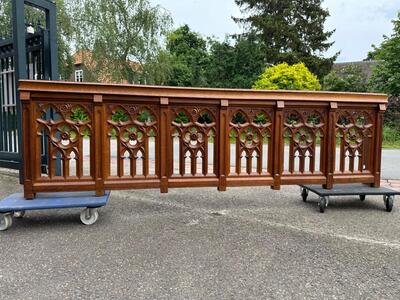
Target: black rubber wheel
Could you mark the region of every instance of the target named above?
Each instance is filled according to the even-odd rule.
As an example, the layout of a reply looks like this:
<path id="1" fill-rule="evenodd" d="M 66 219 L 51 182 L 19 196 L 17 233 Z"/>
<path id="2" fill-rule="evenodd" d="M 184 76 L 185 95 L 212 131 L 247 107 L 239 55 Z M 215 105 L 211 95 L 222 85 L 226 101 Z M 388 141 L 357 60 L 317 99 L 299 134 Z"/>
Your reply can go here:
<path id="1" fill-rule="evenodd" d="M 366 199 L 366 195 L 361 195 L 359 196 L 361 201 L 364 201 Z"/>
<path id="2" fill-rule="evenodd" d="M 319 209 L 321 213 L 324 213 L 327 206 L 327 199 L 324 197 L 320 197 L 319 202 Z"/>
<path id="3" fill-rule="evenodd" d="M 308 197 L 308 191 L 306 189 L 302 189 L 302 193 L 301 194 L 303 201 L 304 202 L 306 202 Z"/>
<path id="4" fill-rule="evenodd" d="M 394 196 L 384 196 L 384 200 L 386 209 L 387 212 L 391 212 L 393 210 L 394 200 Z"/>

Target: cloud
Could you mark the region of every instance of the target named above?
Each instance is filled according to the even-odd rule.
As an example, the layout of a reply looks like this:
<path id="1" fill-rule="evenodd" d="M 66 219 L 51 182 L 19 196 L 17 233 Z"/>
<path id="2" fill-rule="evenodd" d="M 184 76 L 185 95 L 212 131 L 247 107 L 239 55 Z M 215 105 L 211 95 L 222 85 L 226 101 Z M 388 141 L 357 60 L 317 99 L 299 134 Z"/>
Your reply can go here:
<path id="1" fill-rule="evenodd" d="M 329 9 L 331 16 L 327 19 L 326 28 L 330 30 L 337 29 L 331 40 L 336 42 L 326 55 L 330 56 L 339 51 L 342 51 L 338 61 L 346 61 L 361 60 L 365 58 L 372 44 L 380 44 L 383 39 L 383 35 L 390 35 L 392 31 L 393 27 L 391 20 L 395 18 L 400 8 L 400 0 L 325 0 L 322 5 Z M 176 27 L 187 23 L 192 29 L 206 36 L 213 36 L 222 39 L 228 34 L 237 33 L 241 31 L 240 27 L 232 20 L 231 16 L 241 16 L 240 10 L 232 0 L 149 0 L 154 4 L 159 4 L 168 10 L 171 14 L 175 22 Z"/>
<path id="2" fill-rule="evenodd" d="M 379 1 L 367 0 L 362 1 L 356 0 L 339 1 L 335 0 L 326 0 L 323 5 L 329 9 L 331 16 L 327 21 L 327 29 L 337 29 L 331 39 L 335 42 L 334 46 L 328 51 L 327 55 L 332 55 L 338 51 L 342 51 L 338 61 L 346 61 L 361 60 L 365 58 L 371 49 L 371 44 L 380 44 L 383 39 L 383 35 L 390 35 L 393 27 L 391 20 L 395 18 L 400 8 L 400 4 L 398 1 L 390 0 Z"/>

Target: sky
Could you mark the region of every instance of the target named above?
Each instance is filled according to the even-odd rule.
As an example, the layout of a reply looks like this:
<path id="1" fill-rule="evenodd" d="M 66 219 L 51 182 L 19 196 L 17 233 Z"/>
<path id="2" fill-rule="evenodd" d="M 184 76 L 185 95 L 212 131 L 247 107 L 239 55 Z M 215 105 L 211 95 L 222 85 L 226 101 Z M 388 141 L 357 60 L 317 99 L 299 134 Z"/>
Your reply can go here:
<path id="1" fill-rule="evenodd" d="M 393 28 L 391 20 L 396 18 L 397 14 L 400 10 L 400 0 L 325 0 L 323 6 L 329 10 L 331 16 L 327 19 L 326 26 L 327 30 L 337 29 L 331 38 L 335 43 L 324 56 L 331 56 L 340 50 L 341 53 L 337 61 L 342 62 L 363 60 L 371 49 L 372 44 L 379 45 L 383 39 L 383 35 L 391 35 Z M 186 24 L 187 24 L 195 31 L 200 33 L 205 36 L 213 36 L 222 40 L 225 38 L 226 34 L 241 33 L 241 28 L 232 20 L 231 16 L 241 16 L 240 10 L 236 5 L 233 0 L 149 0 L 154 4 L 160 5 L 168 11 L 174 20 L 174 28 Z"/>

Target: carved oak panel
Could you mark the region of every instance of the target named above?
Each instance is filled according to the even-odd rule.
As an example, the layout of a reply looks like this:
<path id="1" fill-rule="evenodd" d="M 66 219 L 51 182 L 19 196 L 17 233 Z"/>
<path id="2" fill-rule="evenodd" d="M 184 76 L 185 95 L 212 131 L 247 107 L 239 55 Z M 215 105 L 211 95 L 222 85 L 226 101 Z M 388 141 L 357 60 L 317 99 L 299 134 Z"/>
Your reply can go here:
<path id="1" fill-rule="evenodd" d="M 272 133 L 273 111 L 272 108 L 262 108 L 258 109 L 244 108 L 238 108 L 230 107 L 228 113 L 228 117 L 230 121 L 229 126 L 230 153 L 231 169 L 230 175 L 250 176 L 248 175 L 266 175 L 272 173 L 269 154 L 272 153 L 272 145 L 271 141 Z"/>
<path id="2" fill-rule="evenodd" d="M 170 155 L 171 166 L 170 175 L 174 174 L 182 176 L 200 176 L 215 175 L 217 171 L 217 143 L 218 137 L 217 135 L 218 111 L 216 107 L 182 106 L 172 106 L 170 110 L 171 116 L 171 129 L 170 133 L 171 137 L 172 155 Z"/>
<path id="3" fill-rule="evenodd" d="M 37 161 L 48 164 L 48 170 L 42 170 L 41 177 L 49 177 L 50 179 L 56 176 L 67 178 L 76 177 L 81 179 L 84 175 L 84 147 L 84 143 L 90 143 L 89 140 L 92 133 L 92 126 L 93 106 L 89 104 L 58 103 L 54 104 L 49 102 L 38 102 L 36 105 L 36 129 L 37 141 L 36 139 L 37 153 L 42 158 Z M 47 163 L 42 161 L 47 148 L 49 156 Z M 91 175 L 90 170 L 85 170 Z M 39 165 L 37 170 L 42 169 Z"/>
<path id="4" fill-rule="evenodd" d="M 283 138 L 286 146 L 285 148 L 284 163 L 286 167 L 285 173 L 289 174 L 299 174 L 321 172 L 324 170 L 323 159 L 326 124 L 326 113 L 324 109 L 313 109 L 303 108 L 301 109 L 288 109 L 284 111 L 284 125 Z M 316 160 L 318 156 L 320 160 Z"/>
<path id="5" fill-rule="evenodd" d="M 347 172 L 352 173 L 359 173 L 372 171 L 372 167 L 369 160 L 372 150 L 372 140 L 374 133 L 374 111 L 362 110 L 341 109 L 337 112 L 336 129 L 336 142 L 339 149 L 336 153 L 336 171 L 343 173 Z"/>
<path id="6" fill-rule="evenodd" d="M 116 175 L 119 177 L 127 177 L 131 178 L 140 177 L 147 177 L 150 175 L 158 175 L 158 156 L 156 155 L 159 146 L 158 137 L 159 130 L 158 126 L 159 120 L 159 107 L 155 105 L 123 104 L 117 105 L 109 105 L 107 113 L 107 133 L 109 142 L 110 164 L 110 175 Z"/>

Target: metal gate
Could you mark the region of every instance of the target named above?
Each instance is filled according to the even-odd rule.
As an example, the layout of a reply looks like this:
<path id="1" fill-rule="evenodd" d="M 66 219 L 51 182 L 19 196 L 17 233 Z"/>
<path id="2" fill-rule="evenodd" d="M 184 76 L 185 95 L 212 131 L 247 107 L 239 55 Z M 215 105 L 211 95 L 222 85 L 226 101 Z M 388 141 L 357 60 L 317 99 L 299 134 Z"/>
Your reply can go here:
<path id="1" fill-rule="evenodd" d="M 56 25 L 56 7 L 54 2 L 47 0 L 12 0 L 12 37 L 5 40 L 0 37 L 0 167 L 12 168 L 20 170 L 20 181 L 22 182 L 23 175 L 22 140 L 22 133 L 21 104 L 19 98 L 19 92 L 17 88 L 18 83 L 20 79 L 47 80 L 59 80 L 57 60 Z M 25 21 L 25 6 L 29 6 L 41 11 L 44 13 L 44 26 L 37 25 L 35 30 L 32 25 L 27 25 Z M 42 161 L 46 162 L 46 157 L 42 157 Z M 44 151 L 45 155 L 47 155 L 47 151 Z"/>
<path id="2" fill-rule="evenodd" d="M 19 164 L 19 152 L 20 152 L 18 140 L 19 133 L 18 130 L 19 124 L 18 119 L 16 85 L 15 66 L 15 53 L 13 45 L 13 40 L 0 41 L 0 105 L 1 109 L 0 116 L 0 166 L 17 169 Z M 26 71 L 29 79 L 38 80 L 45 78 L 44 74 L 49 72 L 44 63 L 45 57 L 49 50 L 46 46 L 45 40 L 48 36 L 48 32 L 44 29 L 38 27 L 36 33 L 32 34 L 27 34 L 26 39 Z"/>

